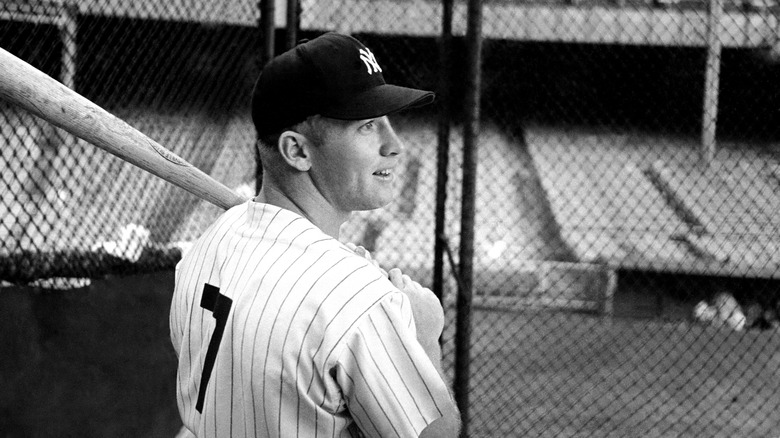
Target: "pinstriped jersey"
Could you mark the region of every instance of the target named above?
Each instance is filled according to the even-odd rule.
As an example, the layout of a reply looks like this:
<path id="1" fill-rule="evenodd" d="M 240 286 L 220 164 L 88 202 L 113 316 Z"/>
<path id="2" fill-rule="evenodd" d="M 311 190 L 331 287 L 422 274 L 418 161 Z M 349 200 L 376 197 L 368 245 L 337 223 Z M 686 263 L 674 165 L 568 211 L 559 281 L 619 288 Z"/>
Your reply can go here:
<path id="1" fill-rule="evenodd" d="M 409 299 L 371 264 L 297 214 L 274 206 L 250 201 L 228 210 L 203 234 L 177 265 L 170 317 L 171 339 L 179 359 L 177 378 L 177 403 L 185 426 L 199 437 L 284 437 L 417 436 L 431 422 L 440 417 L 449 400 L 448 389 L 417 341 Z"/>

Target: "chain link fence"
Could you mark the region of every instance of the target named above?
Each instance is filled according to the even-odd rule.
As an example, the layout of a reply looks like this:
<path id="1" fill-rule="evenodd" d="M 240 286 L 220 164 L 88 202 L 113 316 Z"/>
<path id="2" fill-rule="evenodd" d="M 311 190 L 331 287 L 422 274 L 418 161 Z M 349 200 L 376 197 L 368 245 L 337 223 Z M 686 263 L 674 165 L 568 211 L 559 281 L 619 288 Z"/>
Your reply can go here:
<path id="1" fill-rule="evenodd" d="M 482 5 L 481 97 L 473 251 L 473 283 L 467 357 L 458 359 L 455 324 L 462 192 L 467 59 L 465 2 L 453 2 L 451 64 L 441 64 L 443 2 L 424 1 L 351 2 L 302 1 L 301 26 L 306 29 L 347 31 L 365 39 L 394 80 L 447 92 L 452 102 L 448 160 L 444 241 L 447 272 L 443 290 L 450 323 L 443 341 L 450 374 L 467 373 L 467 400 L 466 431 L 468 436 L 776 436 L 780 431 L 777 355 L 779 234 L 778 125 L 778 9 L 775 4 L 719 2 L 537 2 L 485 1 Z M 358 214 L 345 235 L 373 249 L 377 258 L 430 279 L 435 230 L 437 140 L 441 127 L 429 114 L 413 114 L 395 122 L 408 145 L 406 181 L 399 203 L 383 211 Z M 443 89 L 441 71 L 448 72 L 452 82 Z"/>
<path id="2" fill-rule="evenodd" d="M 778 302 L 780 262 L 780 62 L 778 6 L 765 2 L 485 1 L 482 6 L 481 98 L 476 177 L 472 287 L 466 357 L 456 347 L 456 308 L 463 277 L 459 278 L 464 139 L 466 63 L 466 2 L 454 2 L 451 23 L 446 22 L 447 3 L 431 0 L 301 0 L 297 34 L 301 39 L 332 30 L 354 34 L 373 50 L 389 82 L 435 90 L 447 101 L 391 119 L 407 148 L 399 200 L 385 209 L 357 214 L 342 230 L 342 239 L 364 245 L 386 266 L 398 266 L 442 293 L 449 319 L 443 340 L 446 371 L 453 377 L 466 372 L 468 401 L 464 425 L 467 436 L 653 436 L 780 436 Z M 13 1 L 0 5 L 0 45 L 56 77 L 224 183 L 251 196 L 254 191 L 253 132 L 246 101 L 259 64 L 259 4 L 235 1 L 113 2 L 96 0 L 75 2 Z M 73 286 L 73 278 L 172 268 L 185 244 L 199 234 L 219 210 L 4 103 L 0 108 L 2 181 L 0 269 L 4 282 L 35 282 L 51 287 Z M 436 243 L 443 244 L 444 282 L 433 285 Z M 443 200 L 444 230 L 436 237 L 437 205 Z M 451 58 L 442 58 L 443 43 L 450 43 Z M 452 40 L 441 36 L 451 24 Z"/>
<path id="3" fill-rule="evenodd" d="M 251 196 L 254 190 L 253 152 L 254 132 L 248 113 L 248 94 L 258 67 L 258 8 L 253 2 L 223 1 L 126 2 L 107 0 L 79 1 L 24 1 L 4 1 L 0 7 L 0 46 L 73 89 L 226 184 Z M 142 272 L 171 268 L 179 258 L 182 245 L 196 237 L 217 214 L 219 210 L 115 157 L 7 103 L 0 105 L 2 183 L 0 209 L 0 270 L 4 281 L 65 288 L 87 284 L 88 279 L 111 274 Z"/>

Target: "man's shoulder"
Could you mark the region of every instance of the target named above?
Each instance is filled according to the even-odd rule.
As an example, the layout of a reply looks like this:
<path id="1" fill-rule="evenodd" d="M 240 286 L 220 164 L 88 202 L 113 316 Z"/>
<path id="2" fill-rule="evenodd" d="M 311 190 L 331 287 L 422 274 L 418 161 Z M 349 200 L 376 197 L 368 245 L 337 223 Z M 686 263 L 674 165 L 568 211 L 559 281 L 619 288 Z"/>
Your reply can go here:
<path id="1" fill-rule="evenodd" d="M 383 301 L 389 300 L 394 297 L 398 301 L 398 294 L 402 293 L 393 285 L 380 269 L 364 258 L 356 254 L 338 242 L 330 242 L 323 245 L 317 250 L 318 264 L 315 285 L 320 299 L 332 309 L 343 312 L 347 310 L 354 315 L 362 314 Z"/>

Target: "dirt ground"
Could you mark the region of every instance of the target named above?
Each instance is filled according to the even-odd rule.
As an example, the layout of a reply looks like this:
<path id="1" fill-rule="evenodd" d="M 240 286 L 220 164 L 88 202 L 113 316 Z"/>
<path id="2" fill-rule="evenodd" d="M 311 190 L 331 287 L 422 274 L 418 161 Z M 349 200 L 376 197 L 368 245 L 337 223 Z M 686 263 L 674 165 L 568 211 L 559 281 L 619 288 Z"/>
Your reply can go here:
<path id="1" fill-rule="evenodd" d="M 89 287 L 67 291 L 46 290 L 27 287 L 0 287 L 0 333 L 2 349 L 0 365 L 0 437 L 174 437 L 180 425 L 174 391 L 176 360 L 168 335 L 168 315 L 173 284 L 173 272 L 93 280 Z"/>
<path id="2" fill-rule="evenodd" d="M 777 437 L 780 423 L 780 384 L 776 375 L 780 360 L 778 350 L 780 331 L 773 330 L 740 332 L 684 321 L 627 317 L 604 318 L 593 315 L 547 311 L 505 312 L 496 309 L 474 311 L 473 320 L 469 401 L 470 411 L 469 436 L 484 438 L 503 436 L 561 437 L 704 437 L 721 438 L 744 437 Z"/>

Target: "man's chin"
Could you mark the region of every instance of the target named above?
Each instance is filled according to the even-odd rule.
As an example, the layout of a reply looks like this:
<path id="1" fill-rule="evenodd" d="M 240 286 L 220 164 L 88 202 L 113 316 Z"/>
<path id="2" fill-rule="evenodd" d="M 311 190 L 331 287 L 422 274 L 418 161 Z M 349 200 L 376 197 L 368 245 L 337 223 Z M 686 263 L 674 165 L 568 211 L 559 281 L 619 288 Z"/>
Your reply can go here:
<path id="1" fill-rule="evenodd" d="M 373 202 L 369 204 L 367 204 L 360 208 L 355 210 L 356 211 L 369 211 L 378 210 L 386 207 L 392 204 L 393 200 L 391 198 L 390 200 Z"/>

